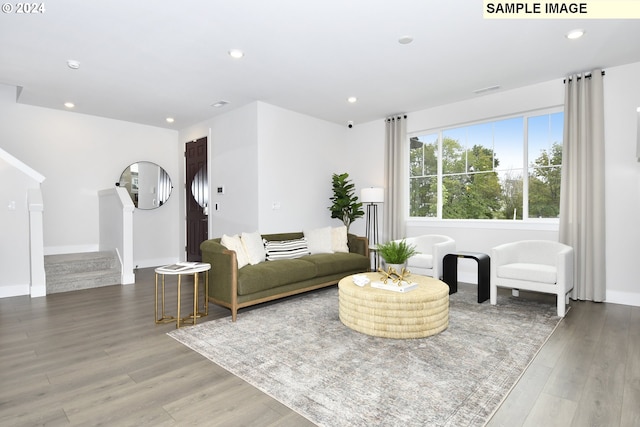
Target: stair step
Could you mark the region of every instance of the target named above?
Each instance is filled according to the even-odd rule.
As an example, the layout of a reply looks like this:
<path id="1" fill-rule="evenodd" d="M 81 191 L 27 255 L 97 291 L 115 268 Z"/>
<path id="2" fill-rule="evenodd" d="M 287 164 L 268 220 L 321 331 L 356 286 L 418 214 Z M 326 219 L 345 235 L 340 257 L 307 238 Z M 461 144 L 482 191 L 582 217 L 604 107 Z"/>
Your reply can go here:
<path id="1" fill-rule="evenodd" d="M 98 252 L 51 255 L 45 256 L 45 266 L 47 294 L 57 293 L 112 285 L 121 284 L 121 274 L 120 265 L 115 251 L 100 251 Z"/>
<path id="2" fill-rule="evenodd" d="M 107 270 L 116 267 L 120 268 L 115 251 L 99 251 L 95 252 L 65 254 L 49 255 L 45 256 L 44 264 L 47 276 L 52 275 L 86 272 L 101 270 Z"/>
<path id="3" fill-rule="evenodd" d="M 47 281 L 46 286 L 48 294 L 56 293 L 107 286 L 116 285 L 121 283 L 121 275 L 119 269 L 112 269 L 110 270 L 105 270 L 92 272 L 72 273 L 52 278 L 47 277 Z"/>

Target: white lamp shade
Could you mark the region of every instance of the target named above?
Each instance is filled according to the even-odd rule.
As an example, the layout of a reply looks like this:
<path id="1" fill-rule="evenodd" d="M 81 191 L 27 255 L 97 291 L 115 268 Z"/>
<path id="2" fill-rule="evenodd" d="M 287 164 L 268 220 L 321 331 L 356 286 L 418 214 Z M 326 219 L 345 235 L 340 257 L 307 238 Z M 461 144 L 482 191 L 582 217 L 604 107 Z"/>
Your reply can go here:
<path id="1" fill-rule="evenodd" d="M 368 188 L 363 188 L 361 191 L 361 202 L 366 203 L 384 203 L 384 189 L 377 187 L 370 187 Z"/>

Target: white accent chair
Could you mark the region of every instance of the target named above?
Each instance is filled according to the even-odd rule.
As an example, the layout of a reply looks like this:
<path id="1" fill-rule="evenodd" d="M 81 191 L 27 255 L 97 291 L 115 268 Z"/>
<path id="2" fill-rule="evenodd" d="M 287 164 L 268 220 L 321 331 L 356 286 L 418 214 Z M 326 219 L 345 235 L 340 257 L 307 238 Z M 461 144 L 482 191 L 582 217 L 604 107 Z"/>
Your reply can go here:
<path id="1" fill-rule="evenodd" d="M 524 290 L 555 294 L 557 295 L 557 312 L 559 317 L 564 317 L 566 312 L 566 306 L 569 302 L 568 294 L 574 286 L 573 272 L 574 258 L 574 252 L 573 248 L 564 244 L 552 241 L 538 240 L 526 240 L 504 244 L 493 248 L 491 252 L 491 266 L 490 303 L 494 306 L 497 302 L 497 287 L 511 288 L 514 296 L 519 296 L 519 290 Z"/>
<path id="2" fill-rule="evenodd" d="M 452 238 L 442 235 L 424 235 L 403 239 L 409 244 L 415 245 L 417 254 L 409 258 L 407 262 L 407 268 L 411 273 L 429 276 L 437 279 L 441 279 L 443 275 L 443 259 L 445 255 L 456 251 L 456 243 Z"/>

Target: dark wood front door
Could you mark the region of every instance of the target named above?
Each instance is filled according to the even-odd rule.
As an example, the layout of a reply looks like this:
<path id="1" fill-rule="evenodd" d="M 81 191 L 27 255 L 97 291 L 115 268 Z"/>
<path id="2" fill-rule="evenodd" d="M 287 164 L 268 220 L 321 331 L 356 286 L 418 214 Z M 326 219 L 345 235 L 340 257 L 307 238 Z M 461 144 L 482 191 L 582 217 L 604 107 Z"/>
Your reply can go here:
<path id="1" fill-rule="evenodd" d="M 202 259 L 200 248 L 200 244 L 208 238 L 208 210 L 209 196 L 207 162 L 207 138 L 205 137 L 185 144 L 186 196 L 186 245 L 187 261 L 201 261 Z"/>

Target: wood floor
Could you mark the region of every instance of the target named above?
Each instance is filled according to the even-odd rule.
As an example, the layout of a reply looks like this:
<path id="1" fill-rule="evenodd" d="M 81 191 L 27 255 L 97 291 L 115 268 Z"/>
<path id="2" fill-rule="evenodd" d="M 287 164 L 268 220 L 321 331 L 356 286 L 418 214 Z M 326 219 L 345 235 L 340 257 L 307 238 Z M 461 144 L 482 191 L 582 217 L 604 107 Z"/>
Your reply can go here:
<path id="1" fill-rule="evenodd" d="M 64 426 L 68 425 L 141 426 L 205 425 L 210 426 L 308 426 L 312 424 L 286 407 L 166 335 L 175 325 L 157 325 L 153 322 L 154 276 L 152 268 L 137 271 L 135 285 L 105 287 L 51 295 L 41 298 L 19 297 L 0 299 L 0 426 Z M 572 308 L 487 426 L 640 426 L 640 308 L 619 305 L 572 302 Z M 209 319 L 228 316 L 228 310 L 211 305 Z M 168 301 L 175 302 L 175 290 L 167 292 Z M 187 300 L 183 309 L 190 312 Z"/>

